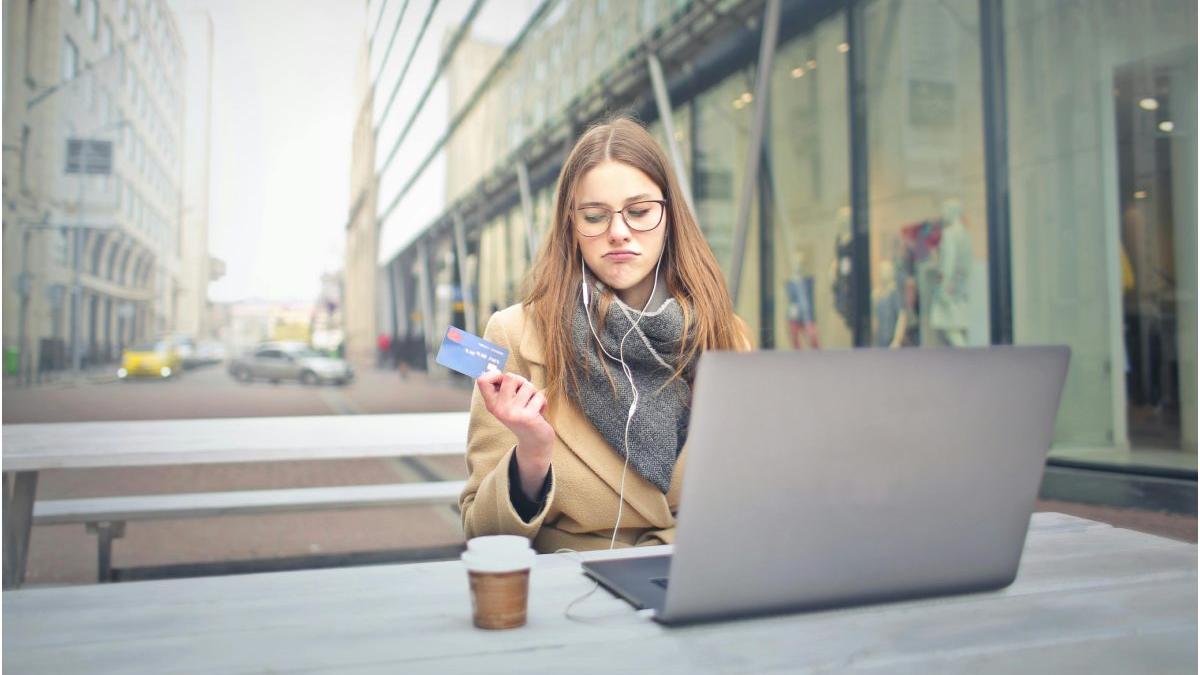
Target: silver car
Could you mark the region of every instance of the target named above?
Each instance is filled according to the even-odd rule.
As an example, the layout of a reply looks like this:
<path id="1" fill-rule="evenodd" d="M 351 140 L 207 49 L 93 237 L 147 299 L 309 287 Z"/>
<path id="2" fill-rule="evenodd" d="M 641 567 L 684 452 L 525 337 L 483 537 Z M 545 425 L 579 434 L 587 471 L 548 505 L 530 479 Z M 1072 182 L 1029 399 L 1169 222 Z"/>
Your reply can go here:
<path id="1" fill-rule="evenodd" d="M 251 382 L 256 379 L 263 379 L 275 383 L 284 380 L 296 380 L 309 386 L 329 382 L 345 384 L 353 380 L 354 374 L 350 365 L 345 360 L 326 356 L 301 343 L 263 343 L 244 355 L 230 361 L 228 368 L 230 375 L 242 382 Z"/>

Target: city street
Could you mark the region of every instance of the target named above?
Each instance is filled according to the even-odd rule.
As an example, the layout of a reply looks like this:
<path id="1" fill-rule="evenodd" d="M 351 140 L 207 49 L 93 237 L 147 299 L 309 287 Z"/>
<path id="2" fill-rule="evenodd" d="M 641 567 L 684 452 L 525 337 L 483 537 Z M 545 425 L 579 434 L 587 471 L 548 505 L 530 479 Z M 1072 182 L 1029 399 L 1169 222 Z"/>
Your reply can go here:
<path id="1" fill-rule="evenodd" d="M 431 381 L 423 372 L 410 372 L 406 381 L 394 370 L 356 369 L 356 381 L 345 386 L 304 386 L 295 382 L 270 383 L 261 381 L 245 384 L 236 382 L 220 364 L 187 371 L 177 379 L 117 381 L 114 372 L 109 382 L 75 385 L 60 383 L 24 389 L 4 386 L 3 423 L 22 423 L 187 418 L 424 412 L 465 410 L 470 398 L 469 382 L 463 377 L 453 374 L 454 380 Z"/>
<path id="2" fill-rule="evenodd" d="M 471 392 L 466 382 L 432 382 L 422 373 L 411 373 L 405 381 L 396 371 L 358 370 L 355 383 L 342 387 L 309 387 L 294 383 L 237 383 L 219 365 L 186 372 L 178 380 L 60 384 L 24 389 L 5 387 L 3 401 L 4 424 L 16 423 L 257 416 L 357 414 L 466 410 Z M 459 518 L 450 508 L 422 507 L 192 519 L 129 524 L 125 537 L 114 542 L 114 568 L 139 568 L 190 563 L 281 558 L 451 546 L 461 542 Z M 432 476 L 457 480 L 466 476 L 464 463 L 458 458 L 440 458 L 416 463 L 399 459 L 209 465 L 181 468 L 153 468 L 44 471 L 39 477 L 38 496 L 43 499 L 386 483 L 428 480 Z M 79 525 L 36 526 L 32 533 L 27 584 L 95 583 L 96 538 Z"/>

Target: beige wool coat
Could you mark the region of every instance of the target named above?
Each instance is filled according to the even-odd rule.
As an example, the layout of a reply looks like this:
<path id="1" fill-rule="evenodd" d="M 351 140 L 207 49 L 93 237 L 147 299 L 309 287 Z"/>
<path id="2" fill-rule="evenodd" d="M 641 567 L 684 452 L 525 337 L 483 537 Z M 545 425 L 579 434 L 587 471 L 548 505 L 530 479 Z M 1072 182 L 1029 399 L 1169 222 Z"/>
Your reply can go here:
<path id="1" fill-rule="evenodd" d="M 556 433 L 551 462 L 551 484 L 542 510 L 528 524 L 519 517 L 510 500 L 509 466 L 516 448 L 516 436 L 487 411 L 477 387 L 472 396 L 466 458 L 469 476 L 460 500 L 465 537 L 504 534 L 527 536 L 542 554 L 564 548 L 580 551 L 608 547 L 616 520 L 624 460 L 607 442 L 572 400 L 560 401 L 548 420 Z M 667 495 L 629 468 L 625 472 L 624 506 L 616 546 L 667 544 L 674 542 L 675 520 L 687 456 L 686 443 L 678 458 Z M 519 303 L 494 314 L 486 327 L 484 338 L 509 350 L 510 354 L 504 369 L 529 379 L 540 391 L 547 385 L 542 341 Z"/>

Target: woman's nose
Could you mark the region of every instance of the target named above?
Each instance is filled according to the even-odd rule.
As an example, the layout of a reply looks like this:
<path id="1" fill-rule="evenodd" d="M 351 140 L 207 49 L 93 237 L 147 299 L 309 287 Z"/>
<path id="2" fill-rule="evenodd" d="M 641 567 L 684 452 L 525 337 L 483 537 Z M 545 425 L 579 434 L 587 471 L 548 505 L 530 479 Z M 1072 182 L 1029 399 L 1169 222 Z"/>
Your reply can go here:
<path id="1" fill-rule="evenodd" d="M 631 237 L 631 231 L 621 214 L 613 214 L 613 218 L 608 231 L 608 235 L 610 242 L 620 242 L 629 241 Z"/>

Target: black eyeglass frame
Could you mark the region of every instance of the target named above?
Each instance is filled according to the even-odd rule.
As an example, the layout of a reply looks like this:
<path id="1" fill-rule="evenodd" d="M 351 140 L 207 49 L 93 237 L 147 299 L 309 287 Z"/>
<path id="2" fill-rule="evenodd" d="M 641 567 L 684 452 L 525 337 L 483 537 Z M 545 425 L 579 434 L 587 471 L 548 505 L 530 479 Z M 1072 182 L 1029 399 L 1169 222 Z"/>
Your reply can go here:
<path id="1" fill-rule="evenodd" d="M 640 200 L 627 205 L 621 209 L 614 211 L 604 206 L 591 206 L 574 209 L 576 213 L 591 209 L 604 209 L 610 214 L 603 230 L 595 234 L 587 234 L 582 231 L 578 222 L 575 223 L 575 228 L 580 236 L 591 238 L 602 236 L 611 228 L 615 216 L 619 213 L 629 229 L 636 232 L 649 232 L 657 229 L 665 219 L 667 199 L 652 199 L 648 200 Z M 647 229 L 640 229 L 633 227 L 625 216 L 624 211 L 643 203 L 658 203 L 661 207 L 660 218 L 654 226 Z"/>

